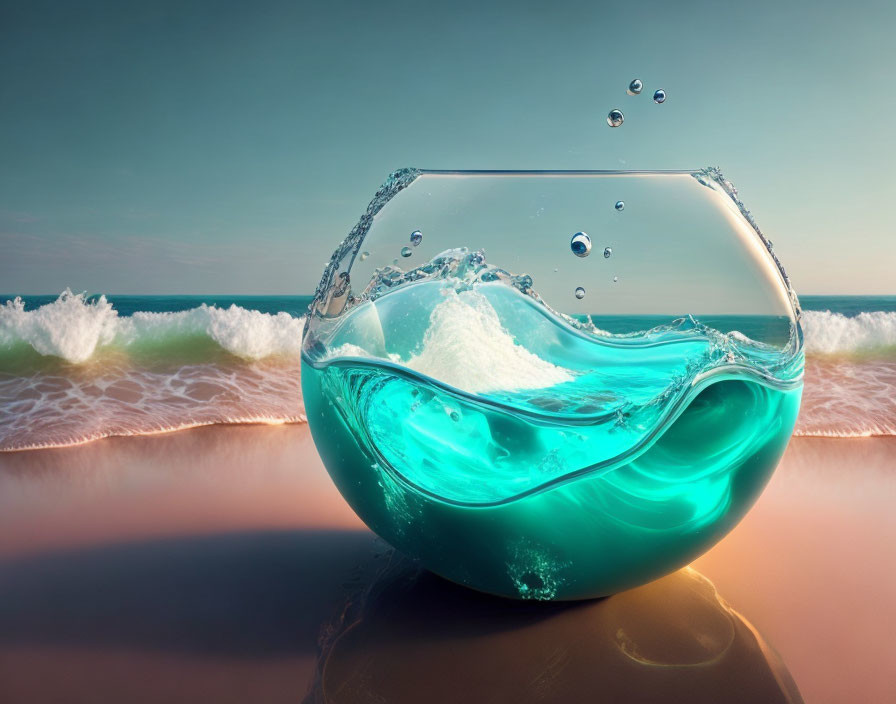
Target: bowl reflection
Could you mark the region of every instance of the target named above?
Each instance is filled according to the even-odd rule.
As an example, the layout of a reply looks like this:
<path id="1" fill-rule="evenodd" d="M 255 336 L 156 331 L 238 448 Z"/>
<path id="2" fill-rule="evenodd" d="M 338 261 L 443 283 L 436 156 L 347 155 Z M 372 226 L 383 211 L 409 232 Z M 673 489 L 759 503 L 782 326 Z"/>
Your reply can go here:
<path id="1" fill-rule="evenodd" d="M 316 680 L 306 701 L 313 702 L 536 702 L 624 701 L 629 702 L 802 702 L 801 696 L 785 665 L 757 631 L 719 596 L 711 582 L 690 567 L 643 586 L 604 599 L 573 603 L 542 603 L 505 600 L 462 588 L 420 569 L 395 554 L 377 579 L 354 596 L 336 622 L 325 629 Z"/>

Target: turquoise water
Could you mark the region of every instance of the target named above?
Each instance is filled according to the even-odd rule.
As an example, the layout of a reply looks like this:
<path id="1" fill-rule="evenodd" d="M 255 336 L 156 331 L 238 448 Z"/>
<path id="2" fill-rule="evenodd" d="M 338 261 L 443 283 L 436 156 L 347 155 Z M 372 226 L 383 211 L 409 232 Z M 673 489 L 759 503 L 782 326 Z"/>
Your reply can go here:
<path id="1" fill-rule="evenodd" d="M 302 366 L 303 397 L 314 440 L 337 486 L 364 521 L 387 540 L 447 578 L 494 593 L 527 598 L 572 599 L 611 593 L 660 575 L 688 562 L 730 529 L 748 509 L 772 473 L 792 431 L 800 401 L 802 358 L 739 335 L 729 335 L 690 317 L 630 336 L 584 333 L 509 287 L 497 284 L 454 295 L 435 283 L 409 286 L 352 310 L 326 340 L 306 345 Z M 460 344 L 447 340 L 463 323 L 468 337 Z M 782 325 L 780 320 L 755 319 L 751 324 L 767 329 Z"/>

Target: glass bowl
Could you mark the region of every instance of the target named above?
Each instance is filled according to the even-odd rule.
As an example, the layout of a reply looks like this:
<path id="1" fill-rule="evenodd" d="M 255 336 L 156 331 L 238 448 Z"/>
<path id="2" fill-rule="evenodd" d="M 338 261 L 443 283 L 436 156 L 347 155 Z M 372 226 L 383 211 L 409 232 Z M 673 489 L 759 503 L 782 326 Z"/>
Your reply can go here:
<path id="1" fill-rule="evenodd" d="M 494 594 L 531 599 L 579 599 L 605 595 L 655 579 L 693 560 L 727 533 L 755 502 L 781 457 L 794 426 L 802 388 L 803 342 L 798 301 L 770 244 L 718 170 L 646 172 L 551 172 L 429 171 L 406 169 L 392 173 L 330 260 L 309 310 L 302 350 L 302 390 L 313 439 L 336 486 L 364 522 L 385 540 L 445 578 Z"/>

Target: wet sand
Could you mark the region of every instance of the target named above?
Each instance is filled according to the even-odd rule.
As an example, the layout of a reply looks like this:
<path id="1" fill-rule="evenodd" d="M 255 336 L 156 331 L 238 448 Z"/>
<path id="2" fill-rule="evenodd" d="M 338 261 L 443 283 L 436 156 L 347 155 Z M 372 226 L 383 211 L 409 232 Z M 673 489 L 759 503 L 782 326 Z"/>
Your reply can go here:
<path id="1" fill-rule="evenodd" d="M 788 669 L 807 702 L 896 701 L 896 648 L 889 643 L 896 618 L 896 569 L 891 556 L 896 530 L 896 440 L 795 439 L 765 494 L 740 527 L 692 566 L 714 584 L 720 598 L 697 573 L 685 571 L 617 598 L 573 606 L 511 605 L 470 593 L 423 573 L 396 557 L 358 521 L 329 482 L 304 426 L 234 426 L 203 428 L 153 437 L 108 439 L 75 448 L 0 454 L 0 700 L 7 702 L 80 701 L 302 701 L 341 701 L 358 658 L 376 654 L 376 672 L 392 672 L 386 683 L 444 683 L 487 666 L 490 681 L 516 686 L 517 700 L 568 701 L 579 688 L 626 681 L 619 668 L 594 669 L 625 649 L 662 666 L 656 681 L 640 676 L 632 680 L 671 694 L 670 683 L 705 692 L 747 675 L 736 691 L 789 700 Z M 711 671 L 696 663 L 717 662 L 716 676 L 698 685 L 681 674 Z M 519 657 L 544 674 L 519 685 Z M 423 649 L 431 656 L 416 661 L 413 678 L 402 664 Z M 583 650 L 606 655 L 588 662 L 574 659 Z M 390 698 L 403 702 L 400 690 L 389 690 Z M 426 663 L 442 665 L 421 676 Z M 646 646 L 647 633 L 663 636 Z"/>

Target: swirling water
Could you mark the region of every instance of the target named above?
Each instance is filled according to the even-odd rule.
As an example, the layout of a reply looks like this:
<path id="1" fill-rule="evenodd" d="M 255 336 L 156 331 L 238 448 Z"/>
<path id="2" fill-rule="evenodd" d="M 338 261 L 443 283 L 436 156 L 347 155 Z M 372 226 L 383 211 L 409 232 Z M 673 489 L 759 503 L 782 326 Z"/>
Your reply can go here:
<path id="1" fill-rule="evenodd" d="M 786 441 L 799 402 L 801 357 L 790 358 L 739 333 L 723 334 L 689 317 L 634 335 L 587 334 L 515 288 L 499 282 L 459 291 L 441 281 L 401 287 L 376 304 L 368 302 L 351 311 L 322 356 L 305 355 L 302 382 L 307 404 L 335 406 L 350 435 L 360 438 L 366 464 L 375 464 L 424 493 L 462 505 L 497 504 L 577 476 L 630 465 L 677 425 L 698 432 L 682 451 L 689 456 L 678 461 L 667 458 L 668 465 L 722 476 L 738 464 L 746 450 Z M 390 313 L 386 308 L 402 311 L 402 321 L 429 318 L 422 336 L 407 331 L 403 339 L 376 340 Z M 704 454 L 712 459 L 712 469 L 693 459 Z M 715 421 L 721 427 L 709 438 L 704 429 Z"/>

